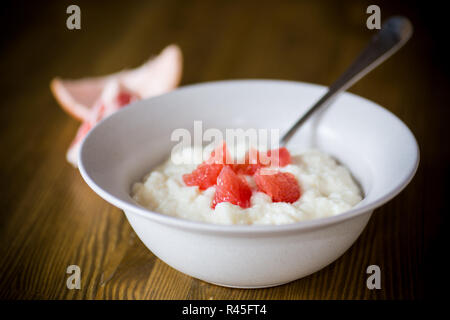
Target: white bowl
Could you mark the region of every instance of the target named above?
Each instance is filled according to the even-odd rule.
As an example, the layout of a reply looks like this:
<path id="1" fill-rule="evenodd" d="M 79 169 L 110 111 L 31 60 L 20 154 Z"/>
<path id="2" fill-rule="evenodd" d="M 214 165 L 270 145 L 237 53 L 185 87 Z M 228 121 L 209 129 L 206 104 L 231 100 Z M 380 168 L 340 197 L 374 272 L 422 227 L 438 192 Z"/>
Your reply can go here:
<path id="1" fill-rule="evenodd" d="M 225 286 L 248 288 L 270 287 L 296 280 L 322 269 L 343 254 L 356 240 L 368 222 L 374 209 L 384 204 L 400 192 L 412 178 L 419 163 L 419 150 L 413 134 L 396 116 L 374 103 L 350 93 L 344 93 L 324 112 L 309 121 L 293 138 L 290 148 L 318 148 L 334 156 L 348 167 L 361 185 L 365 195 L 364 200 L 351 210 L 335 216 L 285 225 L 263 226 L 241 226 L 215 225 L 176 218 L 150 211 L 137 204 L 130 196 L 131 186 L 158 164 L 167 158 L 174 144 L 169 138 L 173 130 L 179 128 L 192 130 L 194 120 L 203 120 L 203 128 L 278 128 L 284 131 L 325 92 L 326 87 L 298 82 L 263 80 L 238 80 L 207 83 L 187 86 L 161 96 L 137 102 L 107 118 L 90 131 L 82 146 L 79 161 L 80 171 L 87 184 L 105 200 L 122 209 L 139 238 L 155 255 L 172 267 L 195 278 Z"/>

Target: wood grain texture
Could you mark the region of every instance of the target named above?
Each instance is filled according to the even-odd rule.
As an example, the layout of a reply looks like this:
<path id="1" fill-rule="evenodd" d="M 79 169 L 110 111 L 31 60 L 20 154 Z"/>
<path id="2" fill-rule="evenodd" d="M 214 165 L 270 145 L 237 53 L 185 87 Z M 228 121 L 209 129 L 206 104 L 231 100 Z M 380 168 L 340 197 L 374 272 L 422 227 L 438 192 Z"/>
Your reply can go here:
<path id="1" fill-rule="evenodd" d="M 437 296 L 440 278 L 439 261 L 448 206 L 446 202 L 449 154 L 446 130 L 449 117 L 448 64 L 442 63 L 432 34 L 439 26 L 439 19 L 430 19 L 428 8 L 384 1 L 379 2 L 383 17 L 400 13 L 409 16 L 415 25 L 415 36 L 400 52 L 353 87 L 350 91 L 379 103 L 401 118 L 415 133 L 421 149 L 421 163 L 415 179 L 397 198 L 377 210 L 360 238 L 340 259 L 313 275 L 279 287 L 256 290 L 229 289 L 208 284 L 175 271 L 151 254 L 137 237 L 121 211 L 103 201 L 84 183 L 79 174 L 65 160 L 65 153 L 79 125 L 59 108 L 49 91 L 49 82 L 53 76 L 76 77 L 105 74 L 127 67 L 136 66 L 171 43 L 178 43 L 183 50 L 185 63 L 182 85 L 221 79 L 252 78 L 273 78 L 305 81 L 327 85 L 345 69 L 373 33 L 365 27 L 367 1 L 361 1 L 257 1 L 130 1 L 124 2 L 76 1 L 82 11 L 82 30 L 69 32 L 65 27 L 67 1 L 35 4 L 17 1 L 2 8 L 1 24 L 6 34 L 1 40 L 0 63 L 1 82 L 0 139 L 2 154 L 0 158 L 1 185 L 0 244 L 0 299 L 414 299 Z M 368 290 L 365 285 L 367 265 L 378 264 L 382 271 L 382 290 Z M 80 265 L 82 272 L 82 290 L 68 290 L 66 268 L 72 264 Z"/>

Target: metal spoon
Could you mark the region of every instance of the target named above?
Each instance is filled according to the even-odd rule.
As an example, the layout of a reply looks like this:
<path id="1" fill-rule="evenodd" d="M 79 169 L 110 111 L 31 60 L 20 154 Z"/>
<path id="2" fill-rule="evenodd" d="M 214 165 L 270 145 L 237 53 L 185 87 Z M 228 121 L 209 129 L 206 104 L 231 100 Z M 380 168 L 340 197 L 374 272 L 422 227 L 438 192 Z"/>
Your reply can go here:
<path id="1" fill-rule="evenodd" d="M 281 146 L 286 145 L 291 138 L 302 124 L 315 112 L 340 93 L 350 87 L 369 72 L 387 59 L 406 43 L 412 35 L 413 29 L 411 22 L 405 17 L 400 16 L 396 16 L 388 19 L 382 26 L 379 32 L 372 38 L 370 42 L 357 58 L 350 66 L 329 88 L 326 94 L 319 99 L 283 136 L 280 141 Z"/>

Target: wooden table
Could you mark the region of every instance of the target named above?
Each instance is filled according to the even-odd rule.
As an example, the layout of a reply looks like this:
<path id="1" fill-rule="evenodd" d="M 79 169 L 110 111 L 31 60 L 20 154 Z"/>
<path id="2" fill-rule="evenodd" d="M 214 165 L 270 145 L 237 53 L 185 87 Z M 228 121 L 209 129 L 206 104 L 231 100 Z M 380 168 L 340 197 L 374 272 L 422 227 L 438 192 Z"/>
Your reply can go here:
<path id="1" fill-rule="evenodd" d="M 396 55 L 349 90 L 381 104 L 401 118 L 415 134 L 421 149 L 421 165 L 412 183 L 396 198 L 376 211 L 361 237 L 340 259 L 313 275 L 279 287 L 256 290 L 242 290 L 219 287 L 192 278 L 174 270 L 151 254 L 134 233 L 121 211 L 102 200 L 84 183 L 79 173 L 65 161 L 65 153 L 79 125 L 59 108 L 49 90 L 49 80 L 55 76 L 74 78 L 91 75 L 99 75 L 138 65 L 170 43 L 178 43 L 184 54 L 185 65 L 182 85 L 221 79 L 252 78 L 272 78 L 304 81 L 328 85 L 345 69 L 373 33 L 365 27 L 367 2 L 355 1 L 342 2 L 290 1 L 275 2 L 253 1 L 132 1 L 122 2 L 76 1 L 82 11 L 82 30 L 69 32 L 65 26 L 67 2 L 40 4 L 16 2 L 3 6 L 1 21 L 4 34 L 1 40 L 1 133 L 0 298 L 5 299 L 414 299 L 434 296 L 446 269 L 439 269 L 444 216 L 447 212 L 445 178 L 449 178 L 449 155 L 446 125 L 449 119 L 448 64 L 442 64 L 432 34 L 441 24 L 440 19 L 431 20 L 431 9 L 410 7 L 400 3 L 378 2 L 383 18 L 400 13 L 410 17 L 416 27 L 414 38 Z M 382 290 L 366 289 L 366 267 L 372 264 L 380 265 L 382 275 Z M 68 290 L 66 268 L 72 264 L 80 265 L 81 272 L 81 290 Z"/>

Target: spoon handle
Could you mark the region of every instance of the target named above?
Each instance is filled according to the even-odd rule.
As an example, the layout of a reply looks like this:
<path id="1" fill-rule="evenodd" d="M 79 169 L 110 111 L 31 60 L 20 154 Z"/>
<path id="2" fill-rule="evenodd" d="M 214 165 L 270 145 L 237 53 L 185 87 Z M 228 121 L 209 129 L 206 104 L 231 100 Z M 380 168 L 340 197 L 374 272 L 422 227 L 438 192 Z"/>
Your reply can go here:
<path id="1" fill-rule="evenodd" d="M 374 36 L 366 47 L 349 67 L 329 88 L 326 94 L 319 99 L 284 135 L 280 141 L 280 145 L 286 145 L 287 143 L 297 130 L 313 113 L 332 99 L 341 92 L 347 89 L 364 76 L 387 59 L 407 42 L 411 36 L 413 28 L 411 23 L 407 18 L 400 16 L 396 16 L 388 19 L 382 26 L 381 30 Z"/>

